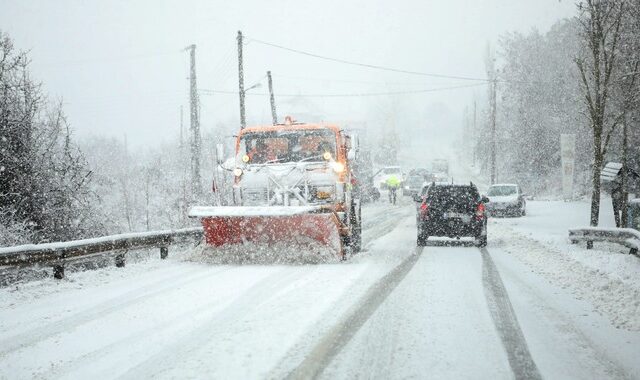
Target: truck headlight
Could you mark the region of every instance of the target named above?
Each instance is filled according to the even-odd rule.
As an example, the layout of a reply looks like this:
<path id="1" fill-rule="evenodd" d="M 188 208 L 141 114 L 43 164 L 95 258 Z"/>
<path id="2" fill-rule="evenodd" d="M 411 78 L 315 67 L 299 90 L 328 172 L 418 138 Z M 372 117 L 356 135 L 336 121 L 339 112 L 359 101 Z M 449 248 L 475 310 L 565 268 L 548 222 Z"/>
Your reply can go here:
<path id="1" fill-rule="evenodd" d="M 237 177 L 240 177 L 243 173 L 242 169 L 240 168 L 236 168 L 233 170 L 233 174 Z"/>
<path id="2" fill-rule="evenodd" d="M 344 170 L 345 169 L 344 164 L 343 164 L 340 162 L 332 162 L 331 165 L 333 169 L 336 173 L 342 173 Z"/>

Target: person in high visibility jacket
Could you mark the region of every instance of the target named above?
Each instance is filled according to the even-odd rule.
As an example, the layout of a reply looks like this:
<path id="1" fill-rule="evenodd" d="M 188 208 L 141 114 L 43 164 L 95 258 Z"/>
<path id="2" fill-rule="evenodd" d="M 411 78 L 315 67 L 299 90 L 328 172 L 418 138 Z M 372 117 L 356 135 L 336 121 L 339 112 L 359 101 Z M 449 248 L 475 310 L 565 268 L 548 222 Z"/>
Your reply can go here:
<path id="1" fill-rule="evenodd" d="M 385 182 L 389 191 L 389 202 L 395 205 L 397 196 L 396 195 L 397 191 L 401 184 L 401 182 L 399 178 L 398 178 L 394 175 L 390 175 L 386 180 Z"/>

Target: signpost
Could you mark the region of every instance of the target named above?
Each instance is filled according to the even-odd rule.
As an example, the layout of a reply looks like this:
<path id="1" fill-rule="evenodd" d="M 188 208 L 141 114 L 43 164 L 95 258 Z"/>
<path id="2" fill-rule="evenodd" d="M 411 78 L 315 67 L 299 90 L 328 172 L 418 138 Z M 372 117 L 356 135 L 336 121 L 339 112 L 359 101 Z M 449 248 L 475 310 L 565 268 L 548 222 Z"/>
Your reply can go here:
<path id="1" fill-rule="evenodd" d="M 561 151 L 561 162 L 563 199 L 565 200 L 571 200 L 573 197 L 574 171 L 575 167 L 575 134 L 562 134 L 560 139 Z"/>

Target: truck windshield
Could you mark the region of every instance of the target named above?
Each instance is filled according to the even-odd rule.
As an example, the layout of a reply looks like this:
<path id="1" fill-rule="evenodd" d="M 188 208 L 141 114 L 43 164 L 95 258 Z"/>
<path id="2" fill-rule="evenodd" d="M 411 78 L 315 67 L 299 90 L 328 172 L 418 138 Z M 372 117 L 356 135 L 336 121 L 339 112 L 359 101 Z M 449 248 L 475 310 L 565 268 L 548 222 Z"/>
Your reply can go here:
<path id="1" fill-rule="evenodd" d="M 240 147 L 238 154 L 241 156 L 248 155 L 250 164 L 262 164 L 272 162 L 295 162 L 304 160 L 307 161 L 323 161 L 323 155 L 328 152 L 335 160 L 336 154 L 336 137 L 333 131 L 327 129 L 325 130 L 295 130 L 285 131 L 255 132 L 247 133 L 241 136 Z"/>

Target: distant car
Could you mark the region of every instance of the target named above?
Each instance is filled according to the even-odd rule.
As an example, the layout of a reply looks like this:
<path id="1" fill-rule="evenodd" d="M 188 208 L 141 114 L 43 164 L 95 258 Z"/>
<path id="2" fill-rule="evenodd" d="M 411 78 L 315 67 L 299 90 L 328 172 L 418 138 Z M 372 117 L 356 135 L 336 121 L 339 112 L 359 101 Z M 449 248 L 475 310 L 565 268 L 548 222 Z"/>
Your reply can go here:
<path id="1" fill-rule="evenodd" d="M 421 175 L 411 175 L 404 181 L 403 194 L 404 196 L 408 196 L 412 197 L 419 193 L 422 187 L 425 182 L 425 178 Z"/>
<path id="2" fill-rule="evenodd" d="M 449 165 L 448 160 L 444 159 L 435 159 L 432 161 L 431 168 L 433 173 L 440 173 L 448 176 L 449 172 Z"/>
<path id="3" fill-rule="evenodd" d="M 526 200 L 520 188 L 517 184 L 495 184 L 488 188 L 487 195 L 490 201 L 487 204 L 487 210 L 490 215 L 526 216 Z"/>
<path id="4" fill-rule="evenodd" d="M 417 246 L 425 246 L 430 236 L 439 236 L 452 238 L 473 237 L 477 246 L 482 247 L 487 246 L 487 217 L 485 213 L 487 198 L 480 196 L 476 186 L 472 183 L 467 185 L 434 183 L 425 188 L 425 194 L 416 196 L 414 200 L 420 203 L 417 218 Z"/>
<path id="5" fill-rule="evenodd" d="M 425 168 L 414 168 L 409 171 L 408 176 L 414 176 L 414 175 L 426 177 L 431 174 L 430 170 Z"/>
<path id="6" fill-rule="evenodd" d="M 414 176 L 421 176 L 424 182 L 428 183 L 437 182 L 442 182 L 441 179 L 443 178 L 447 178 L 447 176 L 443 174 L 435 174 L 429 170 L 424 168 L 416 168 L 409 171 L 408 178 Z M 443 182 L 447 182 L 446 180 Z"/>
<path id="7" fill-rule="evenodd" d="M 447 175 L 443 173 L 435 173 L 431 175 L 431 177 L 432 181 L 438 183 L 449 183 L 452 181 L 451 180 L 448 175 Z"/>

